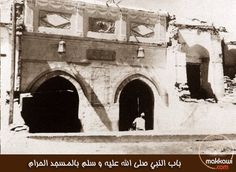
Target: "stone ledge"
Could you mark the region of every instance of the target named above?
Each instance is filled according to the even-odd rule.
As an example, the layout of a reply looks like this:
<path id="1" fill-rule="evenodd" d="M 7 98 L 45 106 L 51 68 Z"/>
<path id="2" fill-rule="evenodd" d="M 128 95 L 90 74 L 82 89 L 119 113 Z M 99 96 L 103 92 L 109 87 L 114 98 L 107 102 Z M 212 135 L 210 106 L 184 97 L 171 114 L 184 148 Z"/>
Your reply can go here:
<path id="1" fill-rule="evenodd" d="M 206 141 L 205 138 L 210 135 L 165 135 L 153 134 L 148 131 L 147 132 L 143 131 L 139 132 L 127 132 L 99 133 L 40 133 L 34 134 L 30 133 L 26 134 L 26 137 L 30 139 L 47 140 L 58 140 L 72 142 L 86 143 L 97 142 L 119 142 L 123 143 L 130 142 L 172 142 L 179 141 L 177 142 L 196 141 Z M 236 134 L 226 134 L 222 136 L 224 136 L 230 140 L 235 140 L 236 138 Z M 218 138 L 218 135 L 214 135 L 213 139 L 210 140 L 212 141 L 216 141 L 223 140 Z"/>
<path id="2" fill-rule="evenodd" d="M 136 42 L 123 41 L 113 40 L 101 39 L 85 37 L 72 36 L 66 35 L 60 36 L 62 35 L 54 34 L 37 33 L 31 32 L 24 32 L 23 35 L 25 37 L 31 37 L 33 39 L 42 39 L 59 40 L 63 39 L 65 40 L 82 41 L 102 42 L 107 43 L 125 44 L 126 45 L 139 45 L 143 46 L 158 47 L 166 48 L 167 46 L 167 42 L 150 43 Z"/>

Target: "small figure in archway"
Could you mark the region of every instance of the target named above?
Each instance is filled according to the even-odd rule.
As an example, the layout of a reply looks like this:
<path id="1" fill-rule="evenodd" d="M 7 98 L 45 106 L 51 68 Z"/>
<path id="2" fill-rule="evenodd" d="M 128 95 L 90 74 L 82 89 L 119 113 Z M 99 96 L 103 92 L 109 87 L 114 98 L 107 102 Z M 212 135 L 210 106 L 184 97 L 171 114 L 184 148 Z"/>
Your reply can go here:
<path id="1" fill-rule="evenodd" d="M 146 114 L 142 113 L 141 112 L 140 117 L 135 118 L 135 119 L 132 124 L 134 125 L 132 126 L 136 126 L 135 127 L 136 132 L 138 130 L 143 130 L 144 132 L 145 128 L 145 118 L 144 120 L 145 115 Z"/>

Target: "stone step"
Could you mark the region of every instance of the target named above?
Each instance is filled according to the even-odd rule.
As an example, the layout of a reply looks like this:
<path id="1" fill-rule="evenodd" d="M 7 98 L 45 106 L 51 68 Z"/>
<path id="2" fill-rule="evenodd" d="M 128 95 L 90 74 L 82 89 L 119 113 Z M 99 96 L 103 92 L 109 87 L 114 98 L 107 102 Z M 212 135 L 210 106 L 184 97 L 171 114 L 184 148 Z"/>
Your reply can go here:
<path id="1" fill-rule="evenodd" d="M 176 142 L 199 141 L 212 141 L 227 140 L 225 139 L 232 140 L 236 140 L 236 134 L 214 135 L 161 135 L 153 134 L 142 132 L 137 132 L 133 133 L 127 132 L 122 132 L 120 133 L 112 133 L 106 134 L 108 133 L 102 134 L 92 133 L 88 134 L 82 133 L 45 133 L 29 134 L 25 137 L 32 139 L 46 140 L 63 141 L 68 142 L 89 143 L 110 143 L 117 142 L 126 143 L 151 142 Z M 210 137 L 207 136 L 212 136 Z"/>

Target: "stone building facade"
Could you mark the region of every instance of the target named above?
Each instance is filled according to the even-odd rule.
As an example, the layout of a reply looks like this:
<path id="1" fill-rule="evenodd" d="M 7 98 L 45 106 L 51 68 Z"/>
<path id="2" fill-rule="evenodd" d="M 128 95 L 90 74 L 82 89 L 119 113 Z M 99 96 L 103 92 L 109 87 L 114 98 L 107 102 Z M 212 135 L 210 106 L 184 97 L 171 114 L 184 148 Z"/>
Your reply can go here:
<path id="1" fill-rule="evenodd" d="M 166 22 L 167 14 L 156 12 L 139 11 L 125 8 L 109 7 L 79 2 L 69 2 L 37 0 L 35 1 L 26 1 L 25 8 L 25 23 L 26 29 L 21 38 L 22 42 L 20 74 L 21 78 L 20 83 L 20 89 L 21 93 L 30 93 L 33 98 L 22 98 L 22 115 L 26 122 L 32 132 L 46 132 L 51 130 L 55 132 L 74 131 L 128 131 L 132 125 L 132 121 L 143 111 L 146 115 L 146 130 L 155 130 L 158 119 L 158 114 L 167 107 L 168 95 L 166 88 L 167 78 L 165 77 L 167 72 L 166 63 L 167 46 L 166 37 Z M 81 128 L 71 127 L 80 125 Z M 45 103 L 45 99 L 51 100 Z M 49 115 L 57 115 L 55 118 Z M 56 91 L 50 95 L 52 90 Z M 72 128 L 67 130 L 67 126 Z M 53 129 L 49 127 L 53 125 Z M 72 93 L 68 92 L 70 89 Z"/>
<path id="2" fill-rule="evenodd" d="M 223 63 L 222 42 L 222 38 L 221 33 L 225 32 L 225 27 L 217 28 L 197 19 L 194 19 L 189 21 L 176 21 L 172 23 L 170 27 L 172 27 L 169 31 L 173 38 L 173 45 L 169 49 L 171 54 L 168 58 L 170 59 L 170 67 L 175 74 L 174 82 L 179 83 L 185 83 L 189 88 L 190 93 L 192 98 L 203 99 L 211 98 L 220 99 L 224 96 L 223 79 Z"/>
<path id="3" fill-rule="evenodd" d="M 209 123 L 195 122 L 192 127 L 194 131 L 189 127 L 189 123 L 185 123 L 186 119 L 194 120 L 185 111 L 186 104 L 181 103 L 176 86 L 182 84 L 188 86 L 189 98 L 200 99 L 212 98 L 220 100 L 224 93 L 222 54 L 220 30 L 206 24 L 193 24 L 179 23 L 171 18 L 169 14 L 161 11 L 148 11 L 121 7 L 87 3 L 78 1 L 46 0 L 25 0 L 23 6 L 23 27 L 19 36 L 17 77 L 18 89 L 20 93 L 20 114 L 14 113 L 13 122 L 22 121 L 29 127 L 29 131 L 34 133 L 41 132 L 108 132 L 129 131 L 132 127 L 133 120 L 143 112 L 145 112 L 146 130 L 153 134 L 194 133 L 204 133 L 219 132 L 212 128 L 204 129 Z M 207 120 L 209 116 L 202 117 Z"/>

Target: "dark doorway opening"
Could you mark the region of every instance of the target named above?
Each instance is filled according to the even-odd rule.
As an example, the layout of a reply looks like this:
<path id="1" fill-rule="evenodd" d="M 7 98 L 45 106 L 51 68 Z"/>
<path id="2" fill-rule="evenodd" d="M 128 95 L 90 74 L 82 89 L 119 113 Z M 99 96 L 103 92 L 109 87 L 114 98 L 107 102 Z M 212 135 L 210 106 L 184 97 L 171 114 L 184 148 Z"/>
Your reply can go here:
<path id="1" fill-rule="evenodd" d="M 151 89 L 148 85 L 141 81 L 137 79 L 137 80 L 132 81 L 125 86 L 122 91 L 120 95 L 119 104 L 119 130 L 122 131 L 127 131 L 132 127 L 132 123 L 136 117 L 140 116 L 140 115 L 143 111 L 145 114 L 145 118 L 144 116 L 145 122 L 145 129 L 148 130 L 152 130 L 153 128 L 153 119 L 154 101 L 154 97 L 153 93 Z"/>
<path id="2" fill-rule="evenodd" d="M 200 76 L 200 64 L 187 64 L 186 69 L 187 67 L 187 82 L 189 87 L 190 95 L 191 93 L 191 98 L 197 98 L 199 97 L 199 93 L 201 85 Z"/>
<path id="3" fill-rule="evenodd" d="M 198 99 L 204 99 L 213 98 L 217 103 L 217 99 L 216 96 L 215 96 L 211 86 L 211 82 L 208 81 L 209 69 L 209 62 L 210 58 L 208 50 L 200 45 L 197 44 L 187 48 L 186 57 L 186 63 L 187 81 L 187 85 L 188 83 L 191 98 Z"/>
<path id="4" fill-rule="evenodd" d="M 78 111 L 79 99 L 77 91 L 73 84 L 67 80 L 61 77 L 57 76 L 50 79 L 45 82 L 37 89 L 32 98 L 24 98 L 23 104 L 22 115 L 26 123 L 29 127 L 30 132 L 34 133 L 37 132 L 79 132 L 81 129 L 81 124 L 78 118 Z"/>

